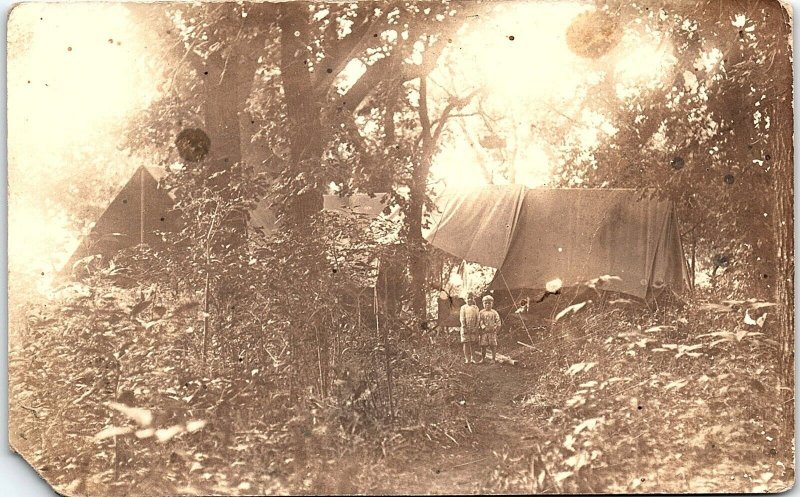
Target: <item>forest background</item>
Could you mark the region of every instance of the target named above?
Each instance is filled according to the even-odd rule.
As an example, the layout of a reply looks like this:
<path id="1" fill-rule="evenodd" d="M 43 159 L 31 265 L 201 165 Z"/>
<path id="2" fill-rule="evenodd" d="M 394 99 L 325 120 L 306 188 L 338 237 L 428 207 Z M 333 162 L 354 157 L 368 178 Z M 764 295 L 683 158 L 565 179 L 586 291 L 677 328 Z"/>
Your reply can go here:
<path id="1" fill-rule="evenodd" d="M 437 426 L 440 420 L 406 408 L 435 382 L 445 381 L 454 371 L 430 373 L 449 337 L 429 324 L 427 295 L 442 287 L 456 262 L 431 251 L 422 240 L 426 209 L 444 188 L 466 188 L 486 183 L 641 189 L 674 201 L 682 224 L 682 241 L 700 290 L 674 316 L 599 308 L 582 323 L 550 325 L 546 334 L 576 334 L 588 343 L 591 319 L 618 311 L 615 322 L 642 331 L 665 325 L 676 335 L 634 346 L 658 356 L 665 350 L 693 365 L 650 364 L 673 378 L 643 385 L 664 392 L 685 387 L 691 376 L 698 396 L 729 442 L 758 435 L 778 442 L 752 487 L 791 477 L 772 466 L 786 460 L 793 410 L 793 257 L 790 24 L 778 2 L 677 2 L 673 4 L 571 3 L 441 3 L 145 5 L 28 5 L 14 9 L 9 26 L 9 292 L 12 419 L 27 457 L 58 484 L 73 490 L 123 488 L 145 480 L 161 487 L 237 490 L 215 471 L 235 453 L 266 450 L 264 443 L 236 438 L 242 427 L 280 424 L 272 444 L 294 454 L 265 475 L 248 477 L 241 489 L 329 487 L 298 469 L 330 444 L 340 457 L 354 446 L 377 444 L 383 457 L 399 426 Z M 113 259 L 87 261 L 83 281 L 53 294 L 53 279 L 66 257 L 133 171 L 142 164 L 167 166 L 187 226 L 171 239 L 173 250 L 132 249 Z M 588 438 L 581 452 L 559 432 L 544 435 L 556 444 L 533 455 L 516 446 L 518 461 L 538 458 L 541 465 L 485 477 L 486 488 L 541 490 L 633 489 L 630 476 L 603 471 L 634 442 L 623 437 L 598 453 Z M 320 213 L 322 193 L 381 192 L 404 214 L 403 249 L 385 245 L 361 223 Z M 379 316 L 377 335 L 344 296 L 363 286 L 364 261 L 382 257 L 396 268 L 390 282 L 403 290 L 387 305 L 370 309 Z M 109 402 L 161 413 L 159 421 L 193 449 L 174 450 L 129 436 Z M 722 346 L 727 363 L 714 363 L 714 392 L 722 397 L 744 384 L 763 396 L 743 402 L 743 417 L 761 423 L 755 432 L 721 424 L 722 405 L 708 406 L 707 371 Z M 287 228 L 272 237 L 242 239 L 234 217 L 268 194 Z M 180 160 L 174 138 L 186 128 L 203 128 L 214 145 L 200 165 Z M 593 435 L 603 440 L 606 405 L 588 408 L 585 399 L 568 405 L 576 429 L 590 419 Z M 202 424 L 230 422 L 198 442 L 189 425 L 200 412 Z M 607 369 L 631 354 L 626 346 L 608 349 Z M 628 371 L 625 380 L 636 386 L 648 371 Z M 703 438 L 692 456 L 701 462 L 710 442 Z M 576 346 L 573 365 L 594 363 Z M 663 433 L 651 433 L 649 449 L 664 445 Z M 234 398 L 244 406 L 235 420 L 228 411 Z M 302 441 L 310 430 L 321 438 L 308 449 Z M 767 311 L 767 328 L 747 323 Z M 274 405 L 251 404 L 267 395 Z M 673 403 L 665 410 L 677 413 L 686 407 Z"/>

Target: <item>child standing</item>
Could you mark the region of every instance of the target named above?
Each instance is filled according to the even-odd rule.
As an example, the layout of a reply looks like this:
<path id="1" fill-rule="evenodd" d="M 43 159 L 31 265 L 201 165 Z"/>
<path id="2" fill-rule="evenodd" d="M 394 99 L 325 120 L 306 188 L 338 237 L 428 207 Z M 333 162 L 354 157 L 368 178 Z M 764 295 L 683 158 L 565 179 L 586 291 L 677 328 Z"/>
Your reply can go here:
<path id="1" fill-rule="evenodd" d="M 474 357 L 473 344 L 477 345 L 479 332 L 479 308 L 475 303 L 475 299 L 474 295 L 468 295 L 466 302 L 460 309 L 460 321 L 461 325 L 460 334 L 460 339 L 463 347 L 464 359 L 465 364 L 472 362 L 475 363 Z"/>
<path id="2" fill-rule="evenodd" d="M 499 314 L 493 308 L 494 298 L 488 295 L 483 297 L 482 301 L 483 305 L 483 309 L 479 313 L 480 341 L 481 351 L 481 359 L 477 362 L 481 364 L 484 360 L 487 348 L 491 349 L 491 360 L 495 363 L 495 349 L 497 345 L 497 333 L 501 327 L 501 320 Z"/>

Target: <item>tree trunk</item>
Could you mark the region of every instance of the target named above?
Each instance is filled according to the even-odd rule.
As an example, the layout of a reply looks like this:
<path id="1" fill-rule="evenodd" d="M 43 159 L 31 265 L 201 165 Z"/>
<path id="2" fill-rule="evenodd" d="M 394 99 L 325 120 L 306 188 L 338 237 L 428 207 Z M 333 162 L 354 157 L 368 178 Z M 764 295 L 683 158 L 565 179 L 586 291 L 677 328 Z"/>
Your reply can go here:
<path id="1" fill-rule="evenodd" d="M 290 163 L 288 168 L 291 173 L 298 174 L 302 172 L 310 177 L 314 169 L 318 168 L 324 145 L 322 141 L 321 108 L 319 102 L 315 99 L 312 77 L 309 67 L 314 62 L 314 56 L 309 47 L 312 37 L 309 25 L 309 13 L 306 5 L 298 2 L 290 2 L 281 5 L 278 24 L 281 30 L 281 74 L 287 112 L 290 140 Z M 308 179 L 309 190 L 288 199 L 289 219 L 296 224 L 302 224 L 311 215 L 322 210 L 322 186 Z"/>
<path id="2" fill-rule="evenodd" d="M 695 233 L 692 233 L 691 258 L 691 287 L 694 291 L 696 280 L 696 255 L 697 237 Z"/>
<path id="3" fill-rule="evenodd" d="M 421 150 L 418 154 L 417 160 L 412 173 L 408 214 L 408 244 L 412 291 L 412 310 L 424 328 L 427 318 L 426 293 L 426 277 L 427 273 L 425 243 L 422 233 L 423 213 L 425 200 L 427 193 L 427 180 L 435 147 L 427 102 L 427 76 L 421 76 L 419 86 L 419 113 L 422 130 Z"/>
<path id="4" fill-rule="evenodd" d="M 222 172 L 230 172 L 234 166 L 243 160 L 243 144 L 249 144 L 253 129 L 245 112 L 247 101 L 251 93 L 256 70 L 259 64 L 258 59 L 263 50 L 266 35 L 262 34 L 240 40 L 219 40 L 225 48 L 212 53 L 205 59 L 193 56 L 193 65 L 198 75 L 203 81 L 203 100 L 201 108 L 204 119 L 204 129 L 210 140 L 210 149 L 205 164 L 207 177 Z M 218 241 L 223 245 L 235 246 L 245 239 L 247 213 L 237 213 L 230 214 L 226 221 L 233 229 L 227 239 Z M 208 181 L 212 188 L 222 188 L 232 180 L 230 174 L 221 174 Z M 242 22 L 237 19 L 223 18 L 219 24 Z M 268 12 L 262 8 L 256 12 L 262 17 Z"/>
<path id="5" fill-rule="evenodd" d="M 205 92 L 203 106 L 205 130 L 211 139 L 208 161 L 209 173 L 214 173 L 228 169 L 233 165 L 241 161 L 241 137 L 239 124 L 240 112 L 249 93 L 249 88 L 239 84 L 241 75 L 248 72 L 248 68 L 240 67 L 240 62 L 234 54 L 225 59 L 217 52 L 209 57 L 203 67 L 204 88 Z M 252 81 L 253 72 L 249 72 Z"/>

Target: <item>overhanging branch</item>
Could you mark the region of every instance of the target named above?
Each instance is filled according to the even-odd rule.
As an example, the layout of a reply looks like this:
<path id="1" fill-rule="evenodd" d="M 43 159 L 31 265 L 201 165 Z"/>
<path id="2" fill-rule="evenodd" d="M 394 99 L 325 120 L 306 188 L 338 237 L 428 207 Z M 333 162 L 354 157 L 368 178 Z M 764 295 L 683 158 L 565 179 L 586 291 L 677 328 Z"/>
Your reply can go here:
<path id="1" fill-rule="evenodd" d="M 475 96 L 483 91 L 483 88 L 477 88 L 465 96 L 460 98 L 451 98 L 438 120 L 438 124 L 433 133 L 431 146 L 438 142 L 439 137 L 440 137 L 447 120 L 452 117 L 451 113 L 455 110 L 463 109 L 467 105 L 468 105 Z"/>
<path id="2" fill-rule="evenodd" d="M 342 98 L 343 106 L 352 112 L 356 111 L 370 93 L 387 74 L 395 74 L 397 82 L 401 84 L 414 79 L 427 77 L 437 65 L 438 61 L 453 33 L 466 23 L 470 13 L 481 3 L 477 2 L 470 2 L 462 5 L 464 10 L 459 15 L 452 17 L 443 22 L 426 22 L 420 31 L 436 29 L 435 38 L 425 51 L 422 64 L 412 65 L 403 64 L 398 58 L 402 56 L 395 51 L 383 58 L 368 66 L 365 72 L 347 92 Z M 358 51 L 354 49 L 350 55 L 354 55 Z M 344 63 L 349 62 L 354 57 L 350 57 Z M 399 72 L 391 71 L 398 68 Z"/>

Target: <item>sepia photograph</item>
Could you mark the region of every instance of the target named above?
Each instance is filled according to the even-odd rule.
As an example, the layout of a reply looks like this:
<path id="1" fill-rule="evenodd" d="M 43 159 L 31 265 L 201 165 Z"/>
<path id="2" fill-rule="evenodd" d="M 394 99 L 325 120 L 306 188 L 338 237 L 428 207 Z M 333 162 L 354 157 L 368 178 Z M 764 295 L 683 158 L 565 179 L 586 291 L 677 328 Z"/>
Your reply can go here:
<path id="1" fill-rule="evenodd" d="M 8 448 L 56 493 L 63 496 L 567 494 L 780 493 L 795 483 L 794 218 L 792 7 L 779 0 L 474 0 L 20 3 L 11 8 L 7 22 L 8 241 Z"/>

